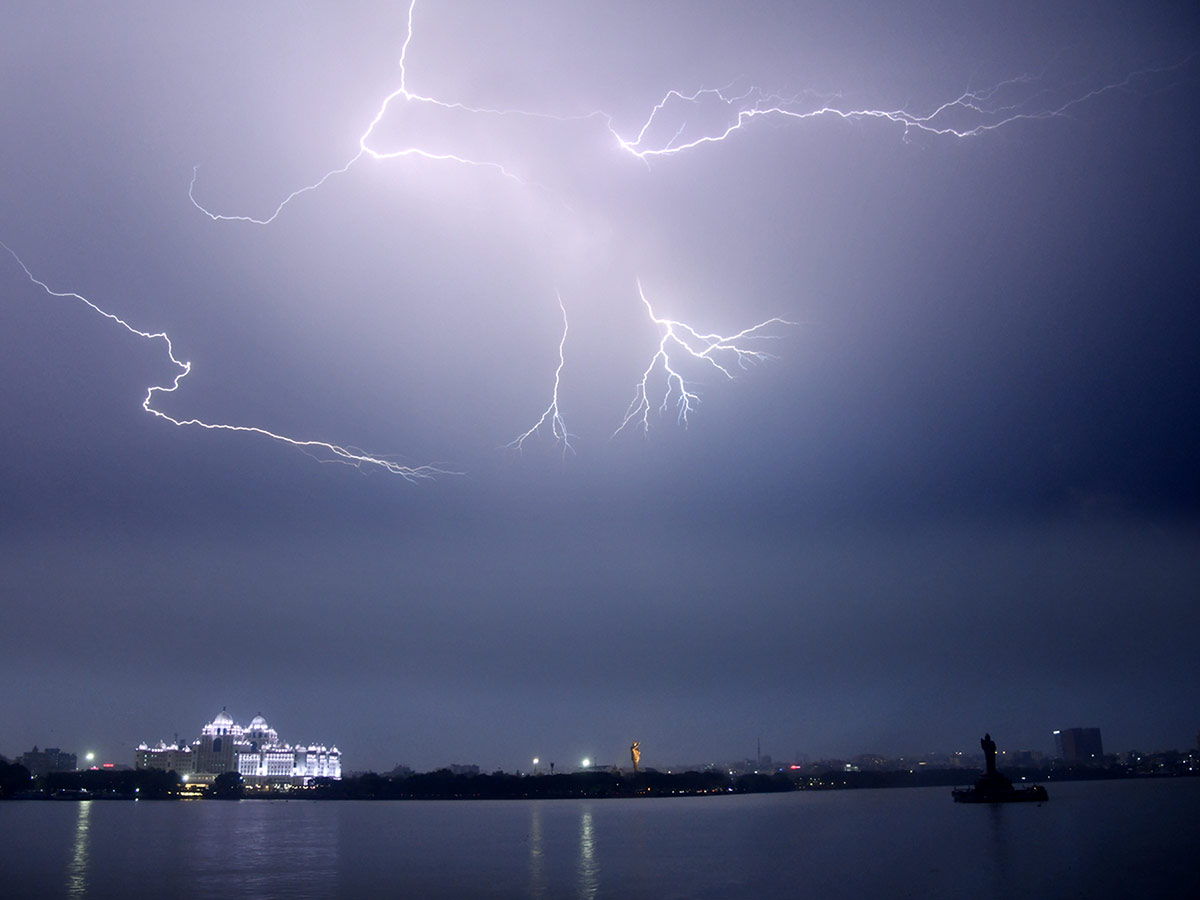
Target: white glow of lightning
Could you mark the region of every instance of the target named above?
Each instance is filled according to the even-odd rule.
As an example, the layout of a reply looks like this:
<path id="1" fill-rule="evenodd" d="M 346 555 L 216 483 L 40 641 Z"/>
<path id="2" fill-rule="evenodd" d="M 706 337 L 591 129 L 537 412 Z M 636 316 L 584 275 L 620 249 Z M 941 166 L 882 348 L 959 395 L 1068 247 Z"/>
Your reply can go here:
<path id="1" fill-rule="evenodd" d="M 769 319 L 731 335 L 705 334 L 680 321 L 662 317 L 656 314 L 639 281 L 638 292 L 651 320 L 657 325 L 661 333 L 658 347 L 636 386 L 634 396 L 620 425 L 614 433 L 614 437 L 629 428 L 649 432 L 651 413 L 667 414 L 674 405 L 677 421 L 685 427 L 700 398 L 672 361 L 675 355 L 703 362 L 730 381 L 735 377 L 734 367 L 744 370 L 755 364 L 775 358 L 772 354 L 754 347 L 754 341 L 778 339 L 779 335 L 770 333 L 770 328 L 797 324 L 777 317 Z M 661 400 L 652 400 L 652 381 L 661 370 Z"/>
<path id="2" fill-rule="evenodd" d="M 195 195 L 198 167 L 194 167 L 189 189 L 189 197 L 194 206 L 214 221 L 240 221 L 263 225 L 272 223 L 294 199 L 320 188 L 330 179 L 347 172 L 364 157 L 380 161 L 414 157 L 491 170 L 522 185 L 530 184 L 500 163 L 474 159 L 449 153 L 436 153 L 414 145 L 389 151 L 374 148 L 370 143 L 374 132 L 394 102 L 401 99 L 404 103 L 423 104 L 480 115 L 497 116 L 516 116 L 566 121 L 579 120 L 600 116 L 600 112 L 574 116 L 559 116 L 516 109 L 494 109 L 475 107 L 456 102 L 449 102 L 410 91 L 407 86 L 406 58 L 413 35 L 413 22 L 416 0 L 411 0 L 407 18 L 407 27 L 399 58 L 399 86 L 382 100 L 376 113 L 358 139 L 358 150 L 346 163 L 327 172 L 315 181 L 288 194 L 268 216 L 262 218 L 246 215 L 231 215 L 214 213 L 198 201 Z"/>
<path id="3" fill-rule="evenodd" d="M 1168 69 L 1146 69 L 1061 100 L 1050 100 L 1041 76 L 1022 75 L 981 90 L 969 90 L 917 113 L 908 109 L 860 108 L 838 105 L 839 97 L 810 94 L 785 97 L 751 86 L 735 92 L 732 88 L 704 88 L 688 93 L 672 88 L 655 104 L 631 138 L 619 131 L 612 115 L 599 111 L 569 117 L 525 110 L 481 108 L 410 91 L 407 58 L 414 36 L 415 0 L 411 0 L 399 56 L 399 86 L 384 97 L 358 139 L 357 150 L 346 162 L 286 196 L 267 217 L 216 214 L 197 201 L 195 191 L 198 169 L 194 169 L 188 193 L 192 203 L 213 220 L 270 224 L 298 197 L 321 188 L 329 180 L 348 171 L 365 157 L 379 161 L 413 157 L 487 169 L 526 186 L 531 183 L 497 162 L 432 151 L 413 144 L 389 151 L 375 146 L 375 132 L 394 104 L 426 105 L 481 116 L 524 116 L 565 122 L 596 118 L 617 142 L 618 150 L 649 165 L 651 160 L 667 158 L 726 141 L 758 120 L 804 120 L 828 118 L 851 122 L 874 121 L 900 127 L 905 140 L 918 132 L 942 138 L 970 139 L 1023 120 L 1051 119 L 1066 116 L 1073 108 L 1109 92 L 1132 88 L 1136 79 Z M 700 398 L 673 361 L 689 357 L 707 364 L 729 379 L 734 366 L 741 368 L 772 358 L 753 342 L 779 336 L 768 334 L 770 327 L 793 324 L 776 317 L 733 335 L 702 334 L 683 322 L 657 316 L 638 283 L 639 294 L 653 322 L 661 331 L 659 346 L 638 383 L 634 398 L 614 435 L 628 429 L 649 430 L 652 411 L 665 414 L 674 406 L 678 423 L 686 425 Z M 551 402 L 535 425 L 505 446 L 519 451 L 537 434 L 548 434 L 565 453 L 574 451 L 558 406 L 567 329 L 566 312 L 559 298 L 564 324 Z M 712 108 L 722 109 L 725 124 L 707 128 L 689 123 L 687 113 L 710 113 Z M 661 396 L 651 389 L 661 381 Z M 665 141 L 655 134 L 670 135 Z"/>
<path id="4" fill-rule="evenodd" d="M 565 364 L 565 345 L 569 328 L 566 310 L 560 295 L 558 301 L 563 321 L 563 329 L 558 349 L 558 363 L 555 373 L 551 402 L 536 423 L 525 432 L 507 444 L 505 448 L 519 451 L 523 450 L 526 442 L 540 432 L 548 431 L 555 445 L 561 448 L 564 458 L 569 452 L 574 455 L 575 451 L 570 442 L 570 436 L 559 410 L 559 392 L 562 374 Z"/>
<path id="5" fill-rule="evenodd" d="M 5 243 L 0 240 L 0 246 L 12 256 L 31 282 L 53 297 L 77 300 L 105 318 L 119 325 L 133 335 L 151 341 L 163 341 L 170 363 L 178 370 L 169 384 L 149 386 L 141 405 L 145 411 L 176 426 L 193 426 L 205 429 L 254 434 L 293 446 L 315 455 L 321 462 L 337 462 L 361 468 L 378 467 L 412 482 L 428 479 L 438 475 L 461 474 L 431 466 L 406 466 L 384 458 L 367 454 L 359 450 L 321 441 L 296 439 L 258 427 L 210 423 L 197 419 L 178 419 L 153 407 L 156 393 L 172 393 L 178 389 L 182 380 L 191 372 L 191 363 L 177 358 L 170 338 L 167 333 L 142 331 L 118 316 L 103 309 L 79 293 L 55 291 L 34 275 L 21 258 Z"/>
<path id="6" fill-rule="evenodd" d="M 802 120 L 830 117 L 848 121 L 879 120 L 902 126 L 906 139 L 914 130 L 941 137 L 964 138 L 976 137 L 1019 121 L 1061 118 L 1075 107 L 1106 93 L 1131 88 L 1137 79 L 1178 67 L 1147 69 L 1132 73 L 1118 81 L 1101 85 L 1049 108 L 1027 108 L 1028 101 L 1003 104 L 998 99 L 1006 90 L 1019 86 L 1036 86 L 1041 80 L 1038 76 L 1024 75 L 1009 79 L 987 89 L 966 92 L 953 99 L 940 103 L 923 115 L 903 109 L 846 109 L 825 105 L 808 108 L 799 107 L 796 99 L 786 100 L 753 87 L 734 95 L 729 88 L 701 89 L 689 94 L 671 89 L 654 107 L 633 138 L 622 137 L 609 119 L 609 130 L 622 150 L 645 161 L 652 157 L 673 156 L 708 144 L 721 143 L 759 118 L 776 118 Z M 687 126 L 686 119 L 665 143 L 651 143 L 647 136 L 661 116 L 678 107 L 680 114 L 707 101 L 721 104 L 734 113 L 731 123 L 708 133 L 678 143 Z M 973 124 L 956 126 L 947 121 L 955 114 L 973 120 Z"/>
<path id="7" fill-rule="evenodd" d="M 941 102 L 923 114 L 903 109 L 845 108 L 828 105 L 802 107 L 798 97 L 785 98 L 752 86 L 736 94 L 728 88 L 703 88 L 688 94 L 672 88 L 656 103 L 633 138 L 625 137 L 616 129 L 613 116 L 598 110 L 580 115 L 559 115 L 529 110 L 482 108 L 416 93 L 408 89 L 407 55 L 414 36 L 414 17 L 417 0 L 410 0 L 399 60 L 399 86 L 382 100 L 376 113 L 358 139 L 358 150 L 348 161 L 287 195 L 266 218 L 213 213 L 194 196 L 199 167 L 194 168 L 189 188 L 190 202 L 213 220 L 270 224 L 294 199 L 322 187 L 331 178 L 345 173 L 365 156 L 378 161 L 414 157 L 490 169 L 521 184 L 529 183 L 499 163 L 432 151 L 414 145 L 386 152 L 371 145 L 372 136 L 394 101 L 423 104 L 479 115 L 531 117 L 563 122 L 596 118 L 604 122 L 621 150 L 647 163 L 651 157 L 674 156 L 706 145 L 723 142 L 758 119 L 773 118 L 804 120 L 828 117 L 849 121 L 878 120 L 902 126 L 906 139 L 914 130 L 942 137 L 972 138 L 1022 120 L 1038 120 L 1062 117 L 1077 106 L 1109 92 L 1131 88 L 1136 79 L 1184 65 L 1144 69 L 1047 107 L 1032 107 L 1033 98 L 1048 91 L 1034 91 L 1033 97 L 1005 104 L 999 99 L 1007 90 L 1023 86 L 1033 90 L 1042 80 L 1040 76 L 1021 75 L 980 90 L 969 90 L 952 99 Z M 689 125 L 685 117 L 666 142 L 654 143 L 647 136 L 658 120 L 677 108 L 680 116 L 707 101 L 722 104 L 734 115 L 728 125 L 680 142 Z M 954 125 L 947 120 L 956 115 L 974 121 L 971 125 Z"/>

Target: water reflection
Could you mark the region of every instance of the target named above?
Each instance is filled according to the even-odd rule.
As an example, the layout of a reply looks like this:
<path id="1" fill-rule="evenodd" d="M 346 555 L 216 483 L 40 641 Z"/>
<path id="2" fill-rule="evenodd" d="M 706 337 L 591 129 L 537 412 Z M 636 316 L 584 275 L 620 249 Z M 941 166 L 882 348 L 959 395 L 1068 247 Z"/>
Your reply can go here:
<path id="1" fill-rule="evenodd" d="M 1010 860 L 1014 853 L 1011 843 L 1009 829 L 1013 826 L 1010 817 L 1013 812 L 1025 812 L 1025 809 L 1017 810 L 1006 807 L 1002 804 L 988 804 L 990 811 L 991 850 L 995 882 L 1003 892 L 1002 896 L 1012 896 L 1008 892 L 1013 886 L 1013 881 Z"/>
<path id="2" fill-rule="evenodd" d="M 541 807 L 538 802 L 534 801 L 531 807 L 531 816 L 529 841 L 530 847 L 530 896 L 536 900 L 546 897 L 545 865 L 543 840 Z"/>
<path id="3" fill-rule="evenodd" d="M 343 810 L 337 804 L 312 801 L 242 800 L 238 801 L 208 801 L 197 805 L 197 819 L 188 856 L 191 870 L 188 877 L 197 887 L 199 896 L 218 896 L 226 892 L 232 880 L 247 896 L 261 897 L 323 898 L 336 895 L 339 875 L 339 817 Z"/>
<path id="4" fill-rule="evenodd" d="M 598 868 L 595 856 L 595 841 L 592 811 L 590 806 L 584 806 L 581 812 L 580 835 L 580 853 L 578 869 L 579 880 L 578 887 L 578 897 L 590 900 L 598 894 Z"/>
<path id="5" fill-rule="evenodd" d="M 82 800 L 77 803 L 78 813 L 71 859 L 67 869 L 67 896 L 72 897 L 82 897 L 87 895 L 87 877 L 89 838 L 89 822 L 93 800 Z"/>

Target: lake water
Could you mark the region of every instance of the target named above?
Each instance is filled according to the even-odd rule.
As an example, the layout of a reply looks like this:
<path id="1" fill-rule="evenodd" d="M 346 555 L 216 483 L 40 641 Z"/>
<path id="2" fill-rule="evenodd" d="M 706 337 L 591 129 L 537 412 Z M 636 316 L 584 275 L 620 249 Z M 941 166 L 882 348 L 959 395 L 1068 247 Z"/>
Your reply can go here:
<path id="1" fill-rule="evenodd" d="M 350 897 L 479 898 L 873 898 L 1200 898 L 1197 820 L 1200 815 L 1200 778 L 1164 781 L 1050 783 L 1050 803 L 989 806 L 953 804 L 947 788 L 842 791 L 697 798 L 583 801 L 391 802 L 242 801 L 238 802 L 0 802 L 0 897 L 309 898 Z"/>

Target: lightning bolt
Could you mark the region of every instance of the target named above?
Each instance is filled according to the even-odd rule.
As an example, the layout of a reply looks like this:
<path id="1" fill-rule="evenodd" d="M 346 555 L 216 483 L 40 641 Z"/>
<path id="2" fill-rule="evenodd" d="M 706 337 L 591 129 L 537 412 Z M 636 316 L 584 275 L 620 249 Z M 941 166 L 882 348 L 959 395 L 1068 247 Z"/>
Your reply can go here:
<path id="1" fill-rule="evenodd" d="M 177 371 L 169 383 L 149 386 L 141 406 L 147 412 L 178 427 L 192 426 L 210 430 L 254 434 L 299 448 L 314 455 L 319 461 L 342 463 L 360 468 L 373 467 L 381 468 L 410 482 L 425 480 L 437 475 L 461 474 L 429 465 L 411 467 L 355 449 L 322 441 L 298 439 L 275 433 L 260 427 L 212 423 L 196 419 L 178 419 L 152 406 L 158 393 L 174 393 L 191 370 L 191 362 L 179 360 L 167 332 L 151 332 L 138 329 L 122 318 L 105 310 L 84 296 L 74 292 L 55 291 L 44 282 L 38 279 L 10 246 L 0 240 L 0 245 L 17 263 L 31 282 L 53 297 L 78 301 L 99 315 L 117 324 L 133 335 L 148 341 L 161 341 L 165 347 L 168 358 Z"/>
<path id="2" fill-rule="evenodd" d="M 575 450 L 570 443 L 570 437 L 559 409 L 559 392 L 562 373 L 565 366 L 565 345 L 569 328 L 566 310 L 560 295 L 558 301 L 563 321 L 563 329 L 558 348 L 558 364 L 555 372 L 551 402 L 539 419 L 533 426 L 505 446 L 510 449 L 520 452 L 527 441 L 544 429 L 548 429 L 555 446 L 561 447 L 564 460 L 568 453 L 574 454 Z"/>
<path id="3" fill-rule="evenodd" d="M 828 117 L 850 122 L 874 120 L 901 126 L 906 140 L 914 131 L 940 137 L 965 138 L 976 137 L 1023 120 L 1040 120 L 1064 117 L 1073 108 L 1110 92 L 1132 88 L 1137 80 L 1182 67 L 1188 60 L 1172 66 L 1145 69 L 1040 108 L 1032 104 L 1052 93 L 1041 75 L 1023 74 L 981 90 L 970 90 L 938 104 L 923 114 L 904 109 L 844 108 L 827 104 L 803 107 L 799 96 L 783 97 L 753 86 L 734 94 L 730 87 L 698 89 L 690 93 L 671 88 L 654 106 L 632 139 L 620 134 L 614 116 L 601 110 L 575 115 L 561 115 L 539 111 L 477 107 L 414 92 L 408 88 L 407 55 L 414 36 L 414 17 L 418 0 L 410 0 L 398 64 L 400 84 L 384 98 L 358 139 L 357 150 L 345 163 L 330 170 L 311 183 L 292 191 L 265 217 L 213 212 L 195 197 L 199 166 L 194 167 L 188 190 L 189 199 L 196 208 L 214 221 L 239 221 L 262 225 L 272 223 L 292 201 L 323 186 L 327 181 L 347 172 L 364 158 L 382 161 L 411 157 L 491 170 L 526 187 L 531 183 L 499 162 L 430 151 L 414 144 L 389 151 L 371 145 L 377 129 L 395 102 L 431 106 L 480 116 L 533 118 L 562 122 L 596 119 L 604 123 L 620 150 L 646 163 L 653 157 L 668 157 L 724 141 L 761 119 L 809 120 Z M 680 141 L 690 126 L 685 114 L 707 104 L 723 108 L 731 120 L 721 128 Z M 654 142 L 651 137 L 662 120 L 677 114 L 681 120 L 666 141 Z M 953 124 L 955 115 L 967 124 Z M 820 97 L 814 91 L 800 96 Z"/>
<path id="4" fill-rule="evenodd" d="M 1068 115 L 1075 107 L 1114 91 L 1133 89 L 1137 80 L 1184 65 L 1145 69 L 1071 95 L 1048 86 L 1044 75 L 1019 75 L 984 89 L 970 90 L 921 110 L 839 106 L 838 95 L 804 94 L 786 97 L 752 86 L 736 91 L 731 87 L 703 88 L 689 93 L 671 88 L 651 109 L 631 137 L 619 130 L 614 116 L 599 110 L 572 117 L 528 110 L 475 107 L 415 92 L 409 88 L 408 53 L 413 40 L 417 0 L 410 1 L 399 57 L 399 85 L 383 98 L 358 139 L 356 151 L 346 162 L 289 194 L 265 217 L 213 213 L 196 198 L 198 167 L 194 169 L 187 195 L 195 207 L 213 220 L 270 224 L 296 199 L 321 187 L 367 158 L 382 161 L 411 157 L 486 169 L 525 186 L 534 184 L 498 162 L 431 150 L 412 143 L 392 150 L 379 147 L 376 131 L 395 104 L 423 105 L 484 117 L 530 117 L 562 122 L 596 119 L 616 142 L 618 150 L 646 164 L 727 141 L 756 122 L 774 119 L 797 122 L 827 118 L 850 122 L 873 122 L 899 127 L 906 141 L 918 133 L 940 138 L 970 139 L 1021 121 L 1053 119 Z M 636 428 L 648 433 L 652 413 L 666 414 L 674 406 L 677 423 L 686 426 L 700 396 L 677 365 L 689 358 L 711 367 L 724 377 L 773 357 L 756 346 L 755 341 L 779 338 L 770 329 L 795 324 L 776 317 L 732 335 L 705 334 L 682 321 L 657 316 L 639 281 L 637 290 L 652 322 L 661 330 L 658 347 L 638 382 L 633 399 L 614 435 Z M 537 434 L 548 434 L 564 454 L 575 452 L 558 406 L 568 324 L 562 297 L 563 329 L 551 401 L 535 425 L 504 446 L 520 452 Z M 725 123 L 707 127 L 689 122 L 688 114 Z"/>
<path id="5" fill-rule="evenodd" d="M 1074 108 L 1107 93 L 1133 88 L 1137 80 L 1181 68 L 1187 61 L 1171 66 L 1144 69 L 1041 108 L 1031 105 L 1051 92 L 1041 86 L 1045 77 L 1026 74 L 1008 79 L 986 89 L 968 91 L 921 114 L 904 109 L 841 108 L 828 105 L 800 108 L 798 98 L 786 99 L 753 86 L 735 95 L 730 87 L 700 89 L 688 94 L 672 88 L 653 108 L 633 138 L 622 137 L 609 117 L 608 128 L 621 150 L 641 160 L 677 155 L 710 144 L 721 143 L 759 119 L 780 118 L 800 121 L 828 117 L 848 121 L 876 120 L 902 126 L 905 140 L 915 132 L 961 139 L 976 137 L 1023 120 L 1042 120 L 1064 117 Z M 680 141 L 688 128 L 687 109 L 700 109 L 706 104 L 722 108 L 731 119 L 724 127 Z M 670 125 L 660 125 L 660 121 L 673 113 L 683 118 L 668 140 L 654 143 L 649 135 Z M 954 117 L 964 121 L 955 125 Z M 1029 95 L 1019 96 L 1022 89 Z M 1002 99 L 1013 94 L 1011 101 Z"/>
<path id="6" fill-rule="evenodd" d="M 199 166 L 194 167 L 189 189 L 189 198 L 195 207 L 214 221 L 239 221 L 262 225 L 272 223 L 294 199 L 321 188 L 329 180 L 348 171 L 363 158 L 381 161 L 412 157 L 490 170 L 521 185 L 528 186 L 530 183 L 498 162 L 474 159 L 450 153 L 436 153 L 414 145 L 392 150 L 377 149 L 370 144 L 376 130 L 394 102 L 421 104 L 478 115 L 505 117 L 515 116 L 566 121 L 587 119 L 602 114 L 590 113 L 579 116 L 559 116 L 516 109 L 494 109 L 469 106 L 458 102 L 448 102 L 408 90 L 406 60 L 414 32 L 413 23 L 416 0 L 412 0 L 408 10 L 406 34 L 401 49 L 398 65 L 400 73 L 399 86 L 382 100 L 375 114 L 359 137 L 357 151 L 346 163 L 327 172 L 315 181 L 288 194 L 268 216 L 262 218 L 246 215 L 232 215 L 215 213 L 199 202 L 195 194 Z"/>
<path id="7" fill-rule="evenodd" d="M 640 429 L 644 434 L 649 431 L 651 414 L 657 405 L 658 414 L 666 414 L 674 404 L 677 422 L 685 427 L 700 398 L 673 361 L 673 353 L 704 363 L 730 381 L 735 377 L 732 367 L 744 370 L 755 364 L 776 358 L 771 354 L 753 347 L 753 341 L 778 339 L 779 335 L 768 333 L 772 326 L 793 326 L 797 323 L 775 317 L 728 336 L 713 333 L 703 334 L 686 323 L 656 315 L 639 281 L 637 285 L 639 296 L 650 318 L 660 329 L 661 334 L 658 346 L 635 389 L 635 393 L 622 422 L 613 434 L 613 438 L 628 428 Z M 662 374 L 661 402 L 651 401 L 651 381 L 660 369 Z"/>

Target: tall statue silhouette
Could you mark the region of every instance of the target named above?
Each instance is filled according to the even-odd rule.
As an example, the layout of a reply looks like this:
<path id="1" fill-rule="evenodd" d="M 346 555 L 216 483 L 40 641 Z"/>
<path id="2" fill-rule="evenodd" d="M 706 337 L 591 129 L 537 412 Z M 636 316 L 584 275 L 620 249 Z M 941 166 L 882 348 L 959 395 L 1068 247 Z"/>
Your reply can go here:
<path id="1" fill-rule="evenodd" d="M 640 742 L 635 740 L 632 744 L 630 750 L 634 773 L 638 773 L 641 755 L 640 746 Z"/>
<path id="2" fill-rule="evenodd" d="M 986 759 L 986 772 L 978 778 L 974 787 L 967 789 L 954 789 L 951 794 L 955 802 L 968 803 L 984 803 L 988 804 L 1014 802 L 1028 802 L 1043 803 L 1049 798 L 1044 786 L 1032 785 L 1015 787 L 1007 776 L 997 772 L 996 765 L 997 746 L 988 733 L 979 741 Z"/>
<path id="3" fill-rule="evenodd" d="M 986 762 L 986 771 L 987 775 L 996 775 L 996 744 L 990 737 L 990 733 L 985 733 L 984 737 L 980 741 L 981 747 L 984 753 Z"/>

